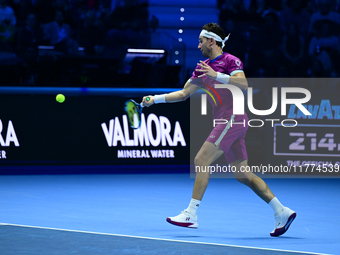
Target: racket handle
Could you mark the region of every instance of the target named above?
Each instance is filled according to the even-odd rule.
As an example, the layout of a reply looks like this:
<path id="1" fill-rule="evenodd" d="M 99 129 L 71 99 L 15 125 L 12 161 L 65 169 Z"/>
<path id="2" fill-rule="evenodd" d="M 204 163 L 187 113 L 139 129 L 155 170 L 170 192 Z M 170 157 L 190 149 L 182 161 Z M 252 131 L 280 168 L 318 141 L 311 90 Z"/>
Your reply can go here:
<path id="1" fill-rule="evenodd" d="M 149 102 L 150 101 L 150 97 L 146 97 L 146 101 Z M 144 107 L 143 102 L 141 102 L 140 105 L 142 107 Z"/>

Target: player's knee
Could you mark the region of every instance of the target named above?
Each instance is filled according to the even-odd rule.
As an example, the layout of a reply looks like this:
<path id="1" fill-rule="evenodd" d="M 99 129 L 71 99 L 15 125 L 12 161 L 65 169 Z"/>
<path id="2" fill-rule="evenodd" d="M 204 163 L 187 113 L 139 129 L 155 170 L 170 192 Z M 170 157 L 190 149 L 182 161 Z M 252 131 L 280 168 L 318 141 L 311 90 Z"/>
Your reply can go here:
<path id="1" fill-rule="evenodd" d="M 200 156 L 196 155 L 195 160 L 194 158 L 194 162 L 195 166 L 199 166 L 203 164 L 200 164 L 201 162 Z"/>
<path id="2" fill-rule="evenodd" d="M 205 165 L 206 161 L 204 157 L 205 156 L 200 155 L 196 155 L 195 160 L 194 158 L 194 162 L 195 166 L 201 166 Z"/>

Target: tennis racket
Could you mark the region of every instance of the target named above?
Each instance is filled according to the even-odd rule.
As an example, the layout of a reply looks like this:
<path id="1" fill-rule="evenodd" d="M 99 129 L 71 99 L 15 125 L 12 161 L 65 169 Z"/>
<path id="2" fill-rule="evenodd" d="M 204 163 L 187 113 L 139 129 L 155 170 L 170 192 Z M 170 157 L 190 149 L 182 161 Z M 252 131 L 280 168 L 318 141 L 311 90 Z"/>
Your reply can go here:
<path id="1" fill-rule="evenodd" d="M 124 108 L 127 115 L 130 127 L 134 129 L 138 129 L 140 127 L 141 123 L 141 119 L 142 111 L 144 107 L 142 103 L 139 104 L 135 101 L 131 99 L 130 99 L 125 102 L 125 108 Z M 148 96 L 146 99 L 147 102 L 151 100 L 150 99 Z"/>

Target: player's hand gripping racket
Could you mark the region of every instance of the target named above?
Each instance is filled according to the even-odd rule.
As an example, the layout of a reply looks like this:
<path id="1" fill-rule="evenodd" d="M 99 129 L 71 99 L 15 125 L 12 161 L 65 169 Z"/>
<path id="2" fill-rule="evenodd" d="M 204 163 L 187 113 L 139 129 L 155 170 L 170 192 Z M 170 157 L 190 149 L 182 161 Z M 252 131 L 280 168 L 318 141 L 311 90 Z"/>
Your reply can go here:
<path id="1" fill-rule="evenodd" d="M 138 104 L 138 103 L 131 99 L 129 99 L 125 104 L 125 110 L 127 114 L 128 120 L 131 128 L 136 129 L 137 129 L 140 127 L 141 123 L 141 119 L 142 111 L 144 107 L 143 103 Z M 150 101 L 150 97 L 147 97 L 146 100 L 147 102 Z"/>

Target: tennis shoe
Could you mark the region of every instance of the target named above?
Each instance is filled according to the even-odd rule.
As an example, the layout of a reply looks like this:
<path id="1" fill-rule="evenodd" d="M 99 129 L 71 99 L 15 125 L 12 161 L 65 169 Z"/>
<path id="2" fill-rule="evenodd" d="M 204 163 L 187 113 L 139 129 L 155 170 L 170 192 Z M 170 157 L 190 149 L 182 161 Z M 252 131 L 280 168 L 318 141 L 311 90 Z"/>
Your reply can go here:
<path id="1" fill-rule="evenodd" d="M 169 217 L 165 220 L 171 224 L 182 227 L 194 228 L 198 228 L 198 224 L 197 215 L 193 216 L 193 215 L 186 211 L 182 211 L 178 216 L 173 217 Z"/>
<path id="2" fill-rule="evenodd" d="M 274 215 L 275 217 L 275 226 L 274 230 L 270 233 L 271 236 L 276 237 L 281 235 L 285 233 L 288 229 L 291 224 L 294 220 L 296 216 L 296 212 L 295 212 L 287 207 L 284 207 L 284 208 L 281 213 Z"/>

